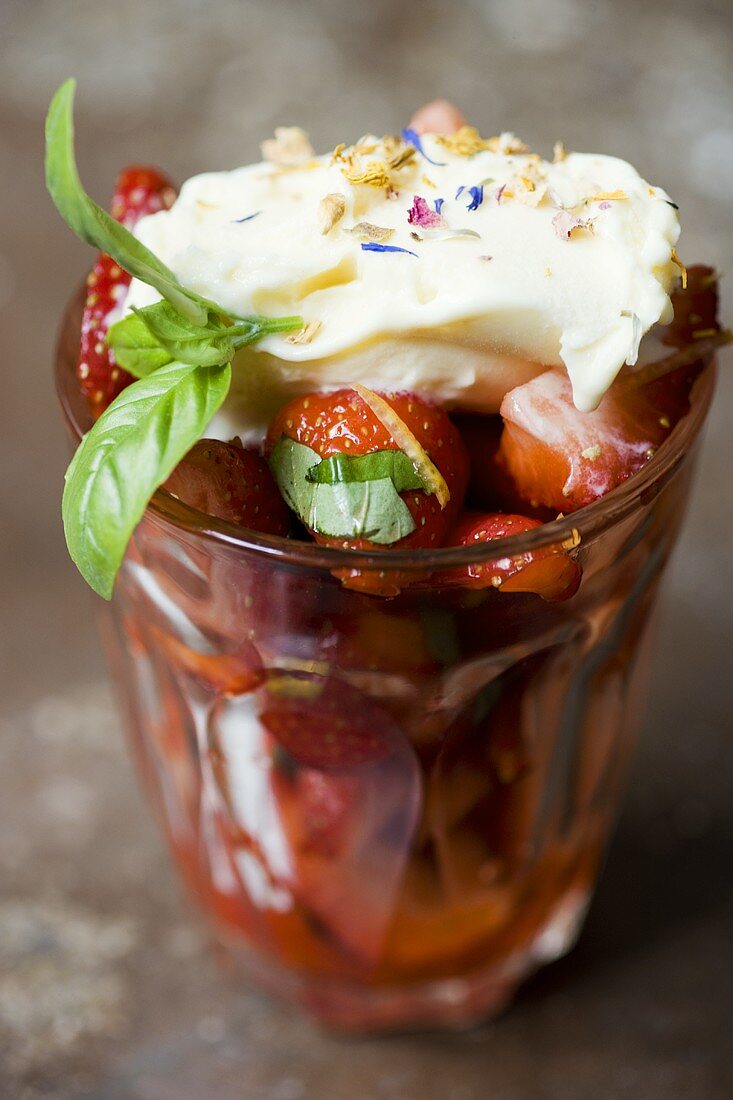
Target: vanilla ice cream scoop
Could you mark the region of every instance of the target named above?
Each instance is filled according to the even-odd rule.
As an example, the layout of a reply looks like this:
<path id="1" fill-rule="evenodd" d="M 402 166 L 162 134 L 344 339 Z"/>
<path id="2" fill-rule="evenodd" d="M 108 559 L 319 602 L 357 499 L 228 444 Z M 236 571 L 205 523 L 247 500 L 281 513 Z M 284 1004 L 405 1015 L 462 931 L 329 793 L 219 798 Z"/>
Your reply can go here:
<path id="1" fill-rule="evenodd" d="M 624 363 L 634 363 L 642 336 L 657 323 L 672 320 L 669 293 L 679 273 L 674 247 L 680 231 L 676 208 L 664 191 L 647 183 L 629 163 L 613 157 L 557 151 L 552 164 L 531 153 L 509 133 L 485 141 L 469 126 L 449 136 L 406 134 L 405 139 L 368 137 L 326 156 L 314 156 L 302 131 L 283 130 L 265 147 L 268 161 L 231 171 L 201 174 L 187 181 L 172 208 L 140 220 L 134 232 L 189 287 L 236 315 L 300 313 L 306 323 L 302 333 L 272 335 L 236 355 L 232 390 L 225 409 L 226 429 L 256 438 L 278 407 L 298 394 L 360 382 L 376 390 L 409 390 L 451 408 L 496 413 L 505 393 L 550 366 L 566 366 L 579 410 L 594 409 Z M 133 280 L 125 307 L 147 305 L 158 296 L 150 288 Z"/>

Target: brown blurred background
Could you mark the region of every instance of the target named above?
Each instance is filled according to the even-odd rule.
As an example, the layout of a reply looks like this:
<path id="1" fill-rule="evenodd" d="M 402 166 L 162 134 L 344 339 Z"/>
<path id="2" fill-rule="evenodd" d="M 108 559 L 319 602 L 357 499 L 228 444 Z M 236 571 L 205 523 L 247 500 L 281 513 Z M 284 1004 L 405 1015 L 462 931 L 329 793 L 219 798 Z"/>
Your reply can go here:
<path id="1" fill-rule="evenodd" d="M 492 1026 L 461 1037 L 346 1043 L 315 1036 L 308 1026 L 220 974 L 168 868 L 157 832 L 139 798 L 125 757 L 93 629 L 91 599 L 66 558 L 58 514 L 66 451 L 49 375 L 54 332 L 63 305 L 92 259 L 55 216 L 42 184 L 42 119 L 52 91 L 68 74 L 78 76 L 79 155 L 86 186 L 102 201 L 110 194 L 116 169 L 130 161 L 157 162 L 180 180 L 199 171 L 248 163 L 276 124 L 302 124 L 322 150 L 369 130 L 395 131 L 418 104 L 439 94 L 454 99 L 485 133 L 511 128 L 545 154 L 559 138 L 570 148 L 619 154 L 668 190 L 681 206 L 683 259 L 712 262 L 724 272 L 725 317 L 733 321 L 733 6 L 730 0 L 370 0 L 0 0 L 0 524 L 0 1100 L 53 1097 L 105 1100 L 432 1100 L 609 1100 L 617 1098 L 723 1100 L 733 1095 L 733 611 L 732 582 L 733 354 L 725 359 L 691 514 L 667 584 L 652 699 L 619 834 L 581 943 L 573 955 L 530 983 L 513 1012 Z"/>

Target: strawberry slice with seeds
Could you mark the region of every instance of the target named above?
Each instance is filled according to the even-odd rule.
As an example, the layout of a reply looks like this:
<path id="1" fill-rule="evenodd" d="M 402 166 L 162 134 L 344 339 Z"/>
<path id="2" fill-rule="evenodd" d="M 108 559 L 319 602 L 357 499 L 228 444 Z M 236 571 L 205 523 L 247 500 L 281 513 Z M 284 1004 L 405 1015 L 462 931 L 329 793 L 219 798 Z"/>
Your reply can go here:
<path id="1" fill-rule="evenodd" d="M 709 268 L 693 267 L 687 273 L 687 285 L 673 294 L 675 320 L 662 334 L 663 341 L 678 351 L 634 371 L 620 375 L 594 412 L 580 413 L 573 404 L 571 385 L 564 371 L 551 370 L 507 393 L 500 410 L 505 423 L 498 454 L 498 462 L 510 476 L 522 500 L 568 513 L 593 502 L 639 471 L 689 409 L 690 386 L 711 356 L 716 339 L 721 342 L 716 316 L 717 298 L 715 275 Z"/>
<path id="2" fill-rule="evenodd" d="M 604 495 L 641 469 L 669 433 L 671 424 L 654 406 L 642 389 L 627 389 L 617 383 L 608 391 L 597 410 L 588 413 L 579 411 L 574 405 L 571 384 L 564 370 L 551 370 L 508 393 L 502 402 L 501 411 L 505 426 L 499 450 L 499 460 L 508 472 L 523 499 L 566 513 L 579 509 Z"/>
<path id="3" fill-rule="evenodd" d="M 267 685 L 267 696 L 260 714 L 261 722 L 278 744 L 300 765 L 331 771 L 364 766 L 382 760 L 395 749 L 401 736 L 401 731 L 391 716 L 370 698 L 346 682 L 332 677 L 321 677 L 304 674 L 272 674 Z"/>
<path id="4" fill-rule="evenodd" d="M 363 537 L 340 537 L 311 530 L 313 536 L 320 544 L 370 551 L 398 548 L 436 547 L 442 544 L 459 512 L 468 483 L 468 457 L 460 435 L 445 411 L 409 393 L 371 395 L 387 404 L 387 412 L 394 412 L 437 470 L 447 487 L 449 499 L 443 508 L 435 493 L 413 488 L 400 493 L 415 527 L 410 533 L 388 544 Z M 363 396 L 354 389 L 344 389 L 329 394 L 315 393 L 292 401 L 277 414 L 268 431 L 266 450 L 269 455 L 281 439 L 289 439 L 308 447 L 324 460 L 339 456 L 349 459 L 380 452 L 401 451 L 392 434 Z M 338 574 L 344 584 L 371 594 L 393 596 L 413 578 L 392 572 L 350 570 Z"/>
<path id="5" fill-rule="evenodd" d="M 290 515 L 264 459 L 255 450 L 243 448 L 238 442 L 226 442 L 210 439 L 204 439 L 197 442 L 175 469 L 164 485 L 167 490 L 188 505 L 217 518 L 265 533 L 287 536 L 290 529 Z"/>
<path id="6" fill-rule="evenodd" d="M 485 514 L 465 512 L 452 534 L 450 544 L 458 546 L 477 546 L 484 543 L 497 541 L 497 557 L 491 561 L 472 564 L 462 570 L 452 570 L 445 576 L 438 578 L 439 583 L 459 583 L 464 587 L 478 589 L 493 587 L 505 592 L 533 592 L 552 602 L 567 599 L 577 591 L 581 577 L 580 566 L 559 547 L 545 547 L 519 555 L 501 556 L 501 539 L 535 530 L 543 525 L 539 521 L 523 515 L 496 513 Z"/>
<path id="7" fill-rule="evenodd" d="M 131 278 L 110 256 L 101 253 L 87 279 L 87 293 L 82 319 L 77 375 L 83 392 L 90 402 L 93 414 L 96 418 L 132 380 L 132 376 L 116 365 L 113 353 L 105 341 L 109 314 L 124 300 Z M 175 190 L 169 180 L 156 169 L 133 165 L 125 170 L 119 176 L 111 206 L 111 214 L 130 230 L 141 217 L 170 207 L 175 199 Z"/>
<path id="8" fill-rule="evenodd" d="M 424 401 L 412 394 L 379 394 L 397 414 L 431 458 L 448 486 L 451 499 L 443 509 L 434 494 L 414 489 L 402 493 L 415 525 L 414 531 L 388 547 L 402 549 L 440 545 L 458 514 L 465 492 L 468 479 L 468 458 L 460 435 L 445 411 Z M 283 436 L 310 448 L 323 459 L 339 456 L 356 457 L 378 452 L 400 450 L 391 434 L 360 395 L 352 388 L 326 394 L 311 394 L 293 401 L 280 410 L 268 430 L 266 450 L 269 454 Z M 338 538 L 313 531 L 316 541 L 325 545 L 345 546 L 362 550 L 381 550 L 385 546 L 363 538 Z"/>

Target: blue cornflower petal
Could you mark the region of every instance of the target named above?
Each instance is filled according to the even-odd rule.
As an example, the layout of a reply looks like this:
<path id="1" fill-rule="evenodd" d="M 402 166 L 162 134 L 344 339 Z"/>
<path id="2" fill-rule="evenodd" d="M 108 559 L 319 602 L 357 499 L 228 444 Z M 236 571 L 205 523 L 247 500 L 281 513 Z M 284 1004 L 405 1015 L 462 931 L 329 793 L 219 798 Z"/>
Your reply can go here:
<path id="1" fill-rule="evenodd" d="M 413 129 L 406 128 L 402 130 L 403 140 L 407 143 L 413 145 L 428 163 L 438 166 L 445 166 L 445 162 L 438 162 L 433 160 L 428 156 L 423 147 L 420 135 Z"/>
<path id="2" fill-rule="evenodd" d="M 361 249 L 365 251 L 385 253 L 405 253 L 417 257 L 418 254 L 402 247 L 376 243 L 377 242 L 361 243 Z"/>

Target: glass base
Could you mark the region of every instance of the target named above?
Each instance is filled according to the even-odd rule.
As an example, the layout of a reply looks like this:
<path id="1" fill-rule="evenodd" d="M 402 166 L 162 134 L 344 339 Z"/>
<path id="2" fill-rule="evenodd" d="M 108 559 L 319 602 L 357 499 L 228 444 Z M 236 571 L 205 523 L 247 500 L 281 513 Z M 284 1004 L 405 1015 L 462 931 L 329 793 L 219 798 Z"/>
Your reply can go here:
<path id="1" fill-rule="evenodd" d="M 492 965 L 458 977 L 411 985 L 373 986 L 335 980 L 322 975 L 310 976 L 299 975 L 247 950 L 240 942 L 220 933 L 219 941 L 227 959 L 252 982 L 268 993 L 298 1007 L 326 1030 L 348 1034 L 410 1031 L 417 1029 L 463 1030 L 495 1018 L 509 1005 L 521 983 L 541 966 L 560 958 L 573 947 L 578 937 L 589 903 L 590 892 L 574 892 L 564 898 L 540 933 L 521 951 Z"/>

